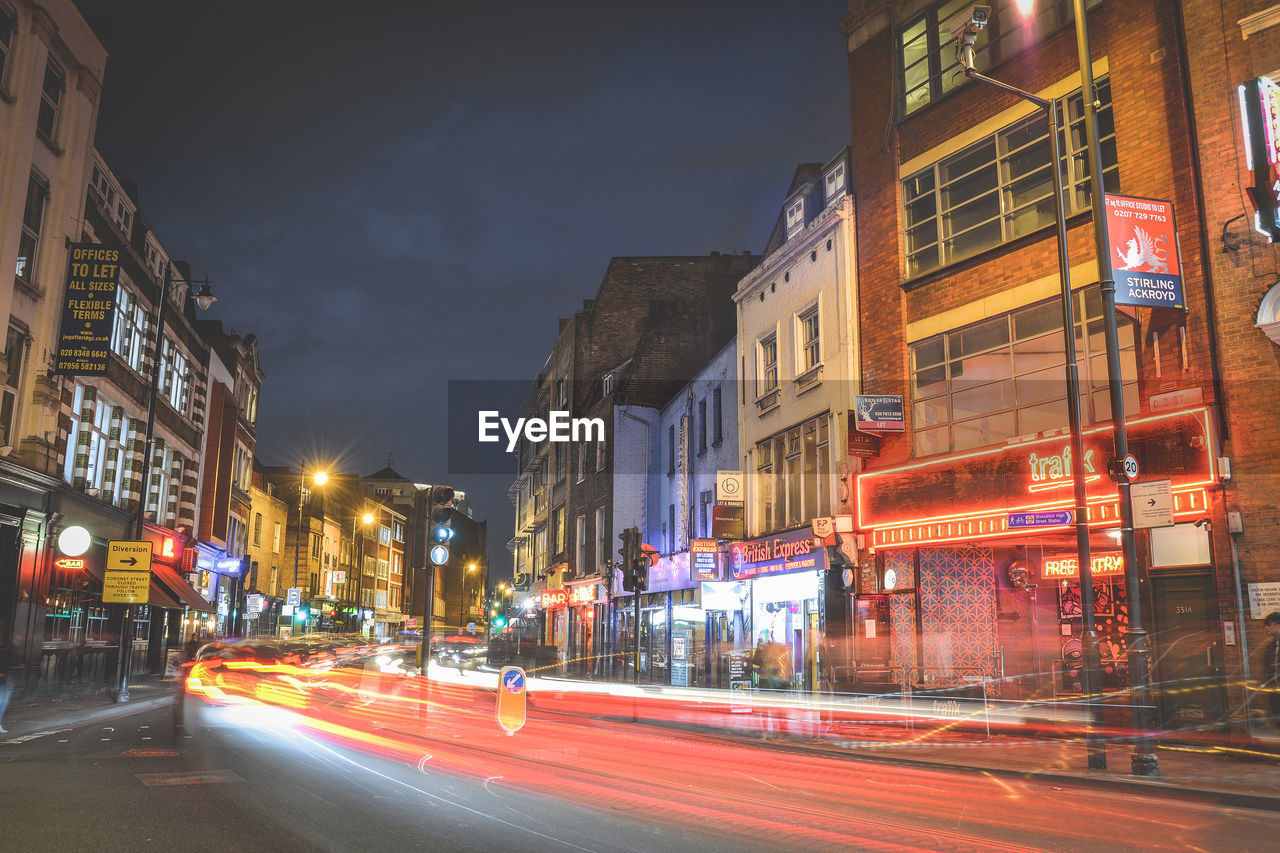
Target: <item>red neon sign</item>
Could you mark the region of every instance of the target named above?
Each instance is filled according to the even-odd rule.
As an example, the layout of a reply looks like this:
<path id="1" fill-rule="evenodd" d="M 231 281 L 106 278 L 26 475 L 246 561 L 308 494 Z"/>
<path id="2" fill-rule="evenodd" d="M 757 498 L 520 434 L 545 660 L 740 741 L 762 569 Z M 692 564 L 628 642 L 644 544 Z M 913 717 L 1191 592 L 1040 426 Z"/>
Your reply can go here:
<path id="1" fill-rule="evenodd" d="M 1070 487 L 1073 460 L 1061 435 L 944 456 L 866 473 L 857 477 L 857 501 L 860 530 L 870 531 L 873 548 L 1025 535 L 1025 530 L 1008 528 L 1008 514 L 1073 508 Z M 1202 407 L 1129 420 L 1130 449 L 1138 457 L 1147 476 L 1172 479 L 1175 517 L 1196 518 L 1205 514 L 1209 488 L 1216 484 L 1215 440 L 1209 408 Z M 1116 526 L 1119 520 L 1118 494 L 1114 485 L 1100 473 L 1111 451 L 1111 424 L 1101 424 L 1085 429 L 1084 469 L 1086 473 L 1088 521 L 1092 527 Z"/>
<path id="2" fill-rule="evenodd" d="M 541 593 L 541 605 L 543 609 L 551 609 L 565 607 L 568 602 L 568 591 L 564 589 L 557 589 L 553 590 L 543 590 Z"/>
<path id="3" fill-rule="evenodd" d="M 1042 577 L 1046 580 L 1064 580 L 1079 579 L 1079 564 L 1078 557 L 1074 555 L 1060 555 L 1046 558 L 1042 567 Z M 1093 577 L 1112 575 L 1123 575 L 1123 557 L 1120 552 L 1091 555 L 1090 561 Z"/>

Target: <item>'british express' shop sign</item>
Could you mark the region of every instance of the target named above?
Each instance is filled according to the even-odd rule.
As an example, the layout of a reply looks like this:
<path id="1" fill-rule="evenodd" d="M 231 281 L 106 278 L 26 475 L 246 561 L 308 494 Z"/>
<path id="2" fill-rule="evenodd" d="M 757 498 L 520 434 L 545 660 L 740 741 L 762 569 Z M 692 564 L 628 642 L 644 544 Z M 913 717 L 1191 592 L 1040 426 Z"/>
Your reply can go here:
<path id="1" fill-rule="evenodd" d="M 766 538 L 730 543 L 733 577 L 736 581 L 761 576 L 827 568 L 826 549 L 815 548 L 812 531 L 807 528 Z"/>

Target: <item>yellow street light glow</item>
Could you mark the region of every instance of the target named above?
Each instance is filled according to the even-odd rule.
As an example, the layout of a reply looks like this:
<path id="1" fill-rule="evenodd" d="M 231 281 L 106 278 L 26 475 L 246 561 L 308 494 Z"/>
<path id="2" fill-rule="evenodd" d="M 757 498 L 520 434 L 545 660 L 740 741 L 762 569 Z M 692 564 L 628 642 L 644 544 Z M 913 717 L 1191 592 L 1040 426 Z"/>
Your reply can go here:
<path id="1" fill-rule="evenodd" d="M 313 475 L 313 482 L 317 485 L 324 485 L 328 479 L 328 475 L 326 471 L 322 470 L 317 472 Z"/>
<path id="2" fill-rule="evenodd" d="M 374 514 L 367 512 L 363 514 L 362 519 L 363 523 L 367 524 L 371 524 L 374 520 Z"/>
<path id="3" fill-rule="evenodd" d="M 469 563 L 468 570 L 470 571 L 474 571 L 477 569 L 477 565 L 474 563 L 470 564 Z"/>

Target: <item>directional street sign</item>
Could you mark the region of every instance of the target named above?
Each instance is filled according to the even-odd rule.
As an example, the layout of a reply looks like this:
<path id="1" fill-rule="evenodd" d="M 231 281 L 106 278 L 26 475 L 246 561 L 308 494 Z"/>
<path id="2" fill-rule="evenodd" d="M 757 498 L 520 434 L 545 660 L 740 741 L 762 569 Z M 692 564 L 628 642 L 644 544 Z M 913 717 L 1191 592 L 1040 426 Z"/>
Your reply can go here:
<path id="1" fill-rule="evenodd" d="M 104 574 L 102 599 L 104 603 L 147 604 L 149 600 L 152 552 L 152 543 L 148 541 L 131 541 L 109 540 Z"/>
<path id="2" fill-rule="evenodd" d="M 1133 518 L 1133 527 L 1137 529 L 1174 526 L 1173 504 L 1171 480 L 1163 480 L 1134 483 L 1130 486 L 1130 494 Z"/>
<path id="3" fill-rule="evenodd" d="M 287 590 L 286 605 L 292 607 L 297 607 L 301 605 L 301 588 L 294 587 Z"/>
<path id="4" fill-rule="evenodd" d="M 1072 524 L 1074 520 L 1072 511 L 1068 510 L 1052 511 L 1017 513 L 1008 514 L 1007 523 L 1010 528 L 1053 526 L 1059 526 Z"/>
<path id="5" fill-rule="evenodd" d="M 442 565 L 448 562 L 449 558 L 449 549 L 444 545 L 436 545 L 431 548 L 429 554 L 431 562 L 435 565 Z"/>

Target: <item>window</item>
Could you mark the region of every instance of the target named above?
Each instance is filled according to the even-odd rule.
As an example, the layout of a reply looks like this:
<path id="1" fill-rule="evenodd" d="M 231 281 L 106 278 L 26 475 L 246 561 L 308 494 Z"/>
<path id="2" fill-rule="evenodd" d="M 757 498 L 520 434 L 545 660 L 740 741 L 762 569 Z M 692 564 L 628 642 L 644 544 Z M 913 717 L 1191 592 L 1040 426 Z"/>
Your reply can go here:
<path id="1" fill-rule="evenodd" d="M 799 361 L 802 374 L 821 364 L 820 332 L 818 306 L 816 302 L 797 316 L 798 335 L 801 350 Z"/>
<path id="2" fill-rule="evenodd" d="M 958 0 L 941 0 L 908 21 L 899 32 L 897 43 L 899 54 L 899 92 L 903 115 L 907 115 L 924 106 L 937 100 L 966 82 L 950 33 L 958 18 L 968 13 L 974 4 Z M 1052 33 L 1073 19 L 1071 0 L 1040 0 L 1035 18 L 1028 24 L 1024 24 L 1013 0 L 996 0 L 983 35 L 977 41 L 974 60 L 977 71 L 984 71 Z M 1102 0 L 1086 0 L 1086 7 L 1095 8 Z"/>
<path id="3" fill-rule="evenodd" d="M 544 525 L 536 530 L 534 538 L 534 561 L 533 566 L 535 573 L 539 573 L 545 570 L 547 566 L 546 558 L 547 534 L 546 526 Z"/>
<path id="4" fill-rule="evenodd" d="M 590 543 L 587 538 L 586 525 L 586 515 L 581 515 L 576 518 L 575 542 L 576 560 L 574 569 L 580 575 L 588 574 L 591 569 L 588 563 L 589 547 Z"/>
<path id="5" fill-rule="evenodd" d="M 41 101 L 37 118 L 37 132 L 48 140 L 53 141 L 57 125 L 61 99 L 65 86 L 64 74 L 53 61 L 49 60 L 46 65 L 41 94 Z"/>
<path id="6" fill-rule="evenodd" d="M 311 557 L 319 561 L 322 553 L 322 538 L 320 534 L 310 533 L 311 539 Z"/>
<path id="7" fill-rule="evenodd" d="M 390 528 L 386 526 L 380 526 L 378 532 L 378 541 L 380 545 L 389 546 L 392 540 L 391 535 L 392 532 Z"/>
<path id="8" fill-rule="evenodd" d="M 12 44 L 12 39 L 16 26 L 13 12 L 4 6 L 0 4 L 0 82 L 3 82 L 5 68 Z"/>
<path id="9" fill-rule="evenodd" d="M 569 408 L 569 384 L 568 379 L 557 379 L 556 386 L 556 394 L 557 404 L 560 410 L 567 411 Z"/>
<path id="10" fill-rule="evenodd" d="M 161 380 L 161 393 L 177 413 L 186 414 L 187 391 L 191 379 L 186 355 L 180 350 L 172 339 L 165 337 L 162 349 Z"/>
<path id="11" fill-rule="evenodd" d="M 1060 302 L 1052 300 L 915 343 L 910 348 L 912 371 L 911 393 L 914 448 L 917 456 L 990 445 L 1012 438 L 1067 426 L 1064 347 Z M 1081 416 L 1085 425 L 1111 419 L 1101 301 L 1096 287 L 1075 293 L 1076 345 L 1081 387 Z M 1138 411 L 1137 360 L 1133 322 L 1121 316 L 1119 328 L 1123 384 L 1127 411 Z"/>
<path id="12" fill-rule="evenodd" d="M 21 376 L 27 342 L 27 334 L 21 329 L 10 325 L 7 332 L 4 357 L 6 365 L 6 381 L 9 386 L 16 388 L 20 386 Z"/>
<path id="13" fill-rule="evenodd" d="M 232 484 L 242 492 L 248 492 L 250 484 L 252 464 L 252 456 L 250 450 L 237 440 L 233 453 L 233 475 Z"/>
<path id="14" fill-rule="evenodd" d="M 756 516 L 760 533 L 798 525 L 812 518 L 825 516 L 830 513 L 831 489 L 830 431 L 828 417 L 824 415 L 784 431 L 756 445 L 757 467 Z"/>
<path id="15" fill-rule="evenodd" d="M 785 211 L 786 236 L 789 238 L 802 230 L 805 224 L 804 211 L 804 198 L 800 197 L 787 204 Z"/>
<path id="16" fill-rule="evenodd" d="M 280 553 L 281 545 L 282 526 L 280 522 L 274 522 L 273 534 L 272 551 L 274 553 Z"/>
<path id="17" fill-rule="evenodd" d="M 125 465 L 128 458 L 126 440 L 130 430 L 130 420 L 108 399 L 78 383 L 74 389 L 71 426 L 68 434 L 64 476 L 65 480 L 78 488 L 100 490 L 102 499 L 118 504 L 122 503 L 121 487 Z M 118 429 L 112 421 L 113 413 L 120 417 Z"/>
<path id="18" fill-rule="evenodd" d="M 1053 224 L 1055 217 L 1047 117 L 1038 112 L 920 171 L 903 181 L 906 276 L 911 278 Z M 1066 214 L 1088 210 L 1091 194 L 1082 96 L 1078 91 L 1065 99 L 1066 126 L 1061 147 Z M 1103 77 L 1096 82 L 1101 105 L 1097 111 L 1106 188 L 1114 192 L 1120 186 L 1109 80 Z"/>
<path id="19" fill-rule="evenodd" d="M 777 339 L 776 333 L 772 333 L 758 342 L 760 372 L 760 396 L 764 395 L 778 389 Z"/>
<path id="20" fill-rule="evenodd" d="M 826 204 L 830 205 L 834 201 L 843 196 L 846 192 L 845 163 L 841 161 L 828 169 L 824 176 L 824 189 Z"/>
<path id="21" fill-rule="evenodd" d="M 564 443 L 559 442 L 554 444 L 554 453 L 556 482 L 562 481 L 566 478 L 567 470 L 567 452 Z"/>
<path id="22" fill-rule="evenodd" d="M 713 445 L 719 445 L 723 438 L 722 399 L 722 390 L 720 386 L 713 388 L 713 436 L 712 441 Z"/>
<path id="23" fill-rule="evenodd" d="M 704 453 L 707 448 L 707 403 L 705 398 L 698 401 L 698 417 L 697 421 L 698 443 L 698 453 Z"/>
<path id="24" fill-rule="evenodd" d="M 597 442 L 596 443 L 596 471 L 600 471 L 604 470 L 606 462 L 606 442 L 602 440 Z"/>
<path id="25" fill-rule="evenodd" d="M 668 447 L 668 465 L 667 476 L 673 476 L 675 472 L 676 444 L 675 425 L 669 426 Z"/>
<path id="26" fill-rule="evenodd" d="M 675 553 L 677 538 L 675 518 L 675 507 L 672 503 L 668 508 L 668 523 L 665 525 L 667 552 L 669 554 Z"/>
<path id="27" fill-rule="evenodd" d="M 120 284 L 117 288 L 117 306 L 111 344 L 112 351 L 118 355 L 135 371 L 141 373 L 143 369 L 148 322 L 148 316 L 146 310 L 131 290 Z"/>
<path id="28" fill-rule="evenodd" d="M 606 511 L 604 507 L 596 508 L 595 515 L 596 553 L 596 568 L 601 569 L 609 561 L 610 555 L 609 551 L 610 541 L 609 531 L 606 522 Z"/>
<path id="29" fill-rule="evenodd" d="M 553 555 L 559 555 L 564 554 L 566 549 L 565 510 L 563 506 L 553 509 L 552 521 L 554 540 L 554 546 Z"/>
<path id="30" fill-rule="evenodd" d="M 583 444 L 578 446 L 578 459 L 576 481 L 580 483 L 585 480 L 586 467 L 587 445 Z"/>
<path id="31" fill-rule="evenodd" d="M 256 548 L 261 546 L 261 537 L 263 521 L 263 517 L 261 513 L 255 513 L 253 528 L 253 544 Z"/>
<path id="32" fill-rule="evenodd" d="M 398 521 L 393 523 L 392 530 L 392 537 L 394 541 L 403 542 L 404 540 L 404 524 Z"/>
<path id="33" fill-rule="evenodd" d="M 712 513 L 711 508 L 714 502 L 714 495 L 712 490 L 709 490 L 700 492 L 700 535 L 703 537 L 710 537 L 712 528 Z"/>
<path id="34" fill-rule="evenodd" d="M 34 172 L 29 179 L 15 273 L 18 278 L 31 285 L 33 279 L 36 255 L 38 249 L 46 203 L 49 192 L 47 184 Z"/>

